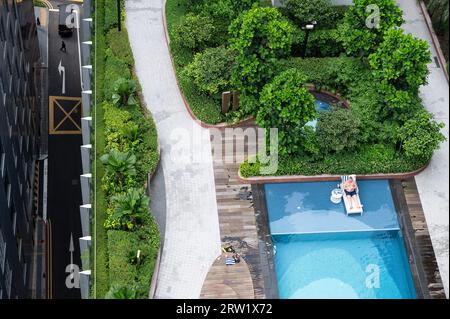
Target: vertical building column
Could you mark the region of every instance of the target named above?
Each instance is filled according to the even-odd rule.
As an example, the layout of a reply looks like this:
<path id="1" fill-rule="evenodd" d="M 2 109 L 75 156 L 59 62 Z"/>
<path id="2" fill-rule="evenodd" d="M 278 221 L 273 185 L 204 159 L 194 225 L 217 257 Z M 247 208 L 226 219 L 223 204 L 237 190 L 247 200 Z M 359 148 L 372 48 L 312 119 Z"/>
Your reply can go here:
<path id="1" fill-rule="evenodd" d="M 86 144 L 88 145 L 83 145 L 81 146 L 82 164 L 83 174 L 87 174 L 91 172 L 91 153 L 92 145 L 90 144 Z"/>
<path id="2" fill-rule="evenodd" d="M 83 117 L 87 117 L 91 116 L 91 109 L 92 91 L 90 90 L 84 90 L 86 91 L 82 91 L 82 99 L 83 113 Z"/>
<path id="3" fill-rule="evenodd" d="M 92 117 L 84 117 L 81 119 L 82 131 L 82 137 L 83 143 L 84 145 L 91 144 L 91 135 L 92 121 Z"/>
<path id="4" fill-rule="evenodd" d="M 84 174 L 80 176 L 81 185 L 82 197 L 82 201 L 83 205 L 85 204 L 89 204 L 90 202 L 90 198 L 91 184 L 92 176 L 89 172 L 89 174 Z"/>
<path id="5" fill-rule="evenodd" d="M 89 299 L 90 285 L 91 270 L 80 271 L 80 282 L 81 298 L 84 299 Z"/>
<path id="6" fill-rule="evenodd" d="M 91 209 L 91 204 L 80 205 L 80 216 L 82 228 L 82 236 L 84 237 L 89 236 L 91 235 L 90 231 L 90 227 Z"/>

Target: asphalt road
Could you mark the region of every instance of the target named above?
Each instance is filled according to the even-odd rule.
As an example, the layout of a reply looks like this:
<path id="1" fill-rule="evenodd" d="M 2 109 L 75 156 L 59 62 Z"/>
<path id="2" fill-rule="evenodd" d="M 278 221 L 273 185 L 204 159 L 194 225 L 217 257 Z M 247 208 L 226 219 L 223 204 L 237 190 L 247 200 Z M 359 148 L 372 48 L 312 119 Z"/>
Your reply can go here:
<path id="1" fill-rule="evenodd" d="M 77 33 L 75 31 L 72 37 L 63 39 L 66 44 L 67 53 L 60 52 L 62 38 L 58 34 L 58 12 L 50 12 L 49 25 L 49 75 L 50 124 L 48 170 L 48 217 L 51 227 L 51 240 L 50 263 L 51 267 L 49 280 L 51 287 L 51 293 L 50 298 L 59 299 L 65 299 L 80 298 L 80 289 L 76 287 L 66 286 L 66 280 L 69 275 L 66 270 L 73 257 L 73 264 L 81 266 L 78 237 L 81 237 L 81 227 L 79 211 L 79 207 L 82 203 L 81 197 L 80 176 L 82 172 L 80 146 L 82 142 L 82 136 L 76 133 L 80 125 L 81 107 L 76 107 L 77 99 L 81 96 L 80 69 L 78 51 Z M 74 249 L 72 258 L 69 250 L 71 236 L 73 236 Z M 65 92 L 63 92 L 63 67 L 65 72 Z M 52 123 L 52 113 L 54 118 Z"/>

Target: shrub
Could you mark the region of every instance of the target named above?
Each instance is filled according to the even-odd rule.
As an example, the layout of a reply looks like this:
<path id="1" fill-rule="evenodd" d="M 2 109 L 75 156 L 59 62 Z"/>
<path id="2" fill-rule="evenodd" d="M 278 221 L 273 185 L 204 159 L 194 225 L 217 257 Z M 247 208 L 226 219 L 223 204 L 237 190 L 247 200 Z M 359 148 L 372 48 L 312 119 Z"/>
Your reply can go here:
<path id="1" fill-rule="evenodd" d="M 105 297 L 105 299 L 137 299 L 137 293 L 136 288 L 131 286 L 125 285 L 120 285 L 114 284 L 116 285 L 112 285 Z"/>
<path id="2" fill-rule="evenodd" d="M 220 93 L 230 88 L 231 69 L 234 63 L 235 57 L 234 53 L 230 49 L 223 47 L 219 47 L 217 48 L 210 48 L 201 53 L 196 54 L 192 63 L 187 66 L 185 72 L 186 76 L 192 79 L 200 91 L 212 95 Z"/>
<path id="3" fill-rule="evenodd" d="M 331 4 L 330 0 L 282 0 L 282 3 L 286 5 L 286 10 L 299 26 L 303 26 L 314 21 L 316 21 L 318 25 L 325 24 L 330 20 L 335 19 L 334 12 L 331 8 Z"/>
<path id="4" fill-rule="evenodd" d="M 154 267 L 160 244 L 158 227 L 154 220 L 147 214 L 144 219 L 144 224 L 140 228 L 133 232 L 117 230 L 110 230 L 107 232 L 108 240 L 109 270 L 110 274 L 110 286 L 116 286 L 114 285 L 133 287 L 137 293 L 137 298 L 148 298 L 149 287 L 153 273 Z M 141 252 L 141 263 L 134 264 L 130 262 L 129 257 L 131 253 L 135 255 L 139 249 Z"/>
<path id="5" fill-rule="evenodd" d="M 200 15 L 196 15 L 189 13 L 184 18 L 179 24 L 175 26 L 173 34 L 173 39 L 176 44 L 181 47 L 187 48 L 195 51 L 199 51 L 207 47 L 211 42 L 214 38 L 215 32 L 216 30 L 213 22 L 211 18 L 207 16 Z"/>
<path id="6" fill-rule="evenodd" d="M 128 67 L 132 67 L 134 64 L 134 59 L 132 51 L 128 41 L 127 29 L 123 29 L 120 31 L 114 28 L 109 31 L 107 35 L 107 39 L 109 50 L 111 50 L 113 55 L 128 65 Z"/>
<path id="7" fill-rule="evenodd" d="M 370 65 L 374 72 L 375 77 L 387 88 L 390 86 L 396 90 L 405 91 L 413 94 L 417 94 L 419 87 L 425 83 L 428 73 L 428 69 L 427 65 L 431 62 L 431 55 L 428 43 L 424 40 L 418 39 L 409 34 L 404 34 L 401 29 L 392 29 L 385 34 L 384 41 L 379 47 L 376 52 L 369 56 Z"/>
<path id="8" fill-rule="evenodd" d="M 306 56 L 311 57 L 336 57 L 345 52 L 345 51 L 340 40 L 340 35 L 337 29 L 331 29 L 329 30 L 315 30 L 310 33 L 307 44 L 306 52 Z M 295 35 L 294 45 L 293 52 L 294 50 L 294 55 L 299 56 L 302 52 L 304 44 L 305 34 L 303 30 L 298 29 Z"/>
<path id="9" fill-rule="evenodd" d="M 330 154 L 321 160 L 317 161 L 309 155 L 280 157 L 278 164 L 278 170 L 274 175 L 280 176 L 289 175 L 304 175 L 308 176 L 326 174 L 331 174 L 340 175 L 353 173 L 358 174 L 387 173 L 409 172 L 421 168 L 427 162 L 413 158 L 409 158 L 398 152 L 391 146 L 376 144 L 363 146 L 358 152 L 351 152 L 335 154 Z M 242 176 L 246 177 L 257 176 L 261 176 L 260 168 L 261 164 L 259 162 L 253 163 L 246 162 L 241 164 L 240 171 Z"/>
<path id="10" fill-rule="evenodd" d="M 306 78 L 299 70 L 291 69 L 277 76 L 268 84 L 263 88 L 260 99 L 260 107 L 257 113 L 256 122 L 262 127 L 267 129 L 274 128 L 278 128 L 279 132 L 279 150 L 280 154 L 285 154 L 298 153 L 304 150 L 301 144 L 301 140 L 303 135 L 303 127 L 309 121 L 314 119 L 316 115 L 316 108 L 315 99 L 309 91 L 304 85 Z"/>
<path id="11" fill-rule="evenodd" d="M 399 130 L 398 136 L 401 142 L 402 149 L 409 158 L 418 158 L 426 161 L 430 160 L 434 152 L 438 149 L 440 144 L 446 140 L 445 136 L 439 131 L 444 127 L 444 123 L 437 123 L 433 118 L 431 114 L 425 110 L 422 110 L 404 124 Z"/>
<path id="12" fill-rule="evenodd" d="M 403 23 L 402 11 L 398 6 L 394 0 L 353 0 L 355 6 L 350 6 L 349 10 L 346 12 L 344 20 L 340 27 L 341 39 L 346 50 L 349 55 L 367 55 L 374 52 L 382 41 L 385 33 L 389 30 L 395 27 L 400 27 Z M 379 8 L 379 15 L 377 19 L 375 7 Z"/>
<path id="13" fill-rule="evenodd" d="M 114 82 L 112 100 L 115 105 L 120 106 L 133 106 L 137 104 L 137 100 L 135 96 L 136 88 L 136 83 L 133 79 L 120 78 Z"/>
<path id="14" fill-rule="evenodd" d="M 134 176 L 136 176 L 136 170 L 135 166 L 136 162 L 136 156 L 130 152 L 121 152 L 117 150 L 113 149 L 109 153 L 104 155 L 100 158 L 105 167 L 106 172 L 102 180 L 102 188 L 106 191 L 107 195 L 120 192 L 124 187 L 130 187 L 134 185 L 135 181 Z"/>
<path id="15" fill-rule="evenodd" d="M 127 64 L 121 59 L 116 56 L 112 53 L 111 49 L 107 49 L 106 52 L 105 75 L 104 83 L 103 88 L 106 96 L 113 96 L 113 90 L 115 81 L 120 78 L 124 78 L 128 80 L 131 79 L 131 73 L 129 69 Z"/>
<path id="16" fill-rule="evenodd" d="M 350 110 L 343 108 L 337 108 L 330 112 L 321 112 L 319 115 L 316 129 L 318 142 L 320 146 L 321 150 L 324 154 L 337 153 L 348 151 L 354 151 L 358 147 L 360 139 L 360 121 Z"/>
<path id="17" fill-rule="evenodd" d="M 231 36 L 230 40 L 231 46 L 238 54 L 235 65 L 232 72 L 232 84 L 244 93 L 254 94 L 258 94 L 264 85 L 272 78 L 277 59 L 286 55 L 290 52 L 293 38 L 293 33 L 294 29 L 290 23 L 282 17 L 281 13 L 277 9 L 265 7 L 266 8 L 255 8 L 245 12 L 232 23 L 229 30 Z"/>
<path id="18" fill-rule="evenodd" d="M 109 30 L 118 26 L 118 14 L 116 1 L 105 1 L 105 5 L 104 6 L 105 10 L 104 23 L 104 29 L 102 29 L 106 32 Z M 123 2 L 124 1 L 120 0 L 121 2 L 122 8 L 123 6 Z M 124 14 L 124 9 L 122 12 Z M 121 16 L 123 17 L 124 15 Z"/>
<path id="19" fill-rule="evenodd" d="M 144 194 L 143 190 L 132 188 L 123 193 L 112 196 L 112 209 L 105 223 L 105 228 L 109 229 L 128 230 L 133 230 L 142 220 L 142 216 L 148 212 L 149 208 L 149 198 Z"/>

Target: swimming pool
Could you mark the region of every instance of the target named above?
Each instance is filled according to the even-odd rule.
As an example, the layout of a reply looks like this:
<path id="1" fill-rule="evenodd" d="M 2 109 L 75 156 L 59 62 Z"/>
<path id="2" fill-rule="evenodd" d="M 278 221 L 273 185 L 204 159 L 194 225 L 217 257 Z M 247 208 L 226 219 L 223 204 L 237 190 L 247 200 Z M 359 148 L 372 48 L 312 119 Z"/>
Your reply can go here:
<path id="1" fill-rule="evenodd" d="M 275 253 L 275 267 L 280 298 L 387 298 L 392 299 L 416 297 L 414 286 L 399 224 L 388 181 L 359 181 L 360 196 L 366 212 L 361 216 L 346 216 L 343 204 L 334 204 L 329 200 L 331 190 L 337 186 L 336 182 L 273 184 L 265 185 L 266 201 L 270 227 Z"/>
<path id="2" fill-rule="evenodd" d="M 331 104 L 329 103 L 316 98 L 316 111 L 319 112 L 330 111 L 331 109 Z M 315 119 L 313 120 L 308 122 L 304 125 L 307 125 L 315 128 L 317 125 L 317 119 Z"/>

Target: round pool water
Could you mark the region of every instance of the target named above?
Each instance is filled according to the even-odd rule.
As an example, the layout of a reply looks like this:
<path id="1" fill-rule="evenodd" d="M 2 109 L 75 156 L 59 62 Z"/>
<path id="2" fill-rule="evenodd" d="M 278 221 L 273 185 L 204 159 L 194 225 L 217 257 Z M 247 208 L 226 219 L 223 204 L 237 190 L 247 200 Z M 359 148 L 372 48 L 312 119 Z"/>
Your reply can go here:
<path id="1" fill-rule="evenodd" d="M 316 100 L 316 110 L 319 114 L 321 112 L 330 111 L 331 109 L 331 104 L 327 102 L 317 99 Z M 317 119 L 314 119 L 314 120 L 308 122 L 305 124 L 314 128 L 317 126 Z"/>

